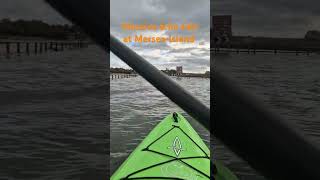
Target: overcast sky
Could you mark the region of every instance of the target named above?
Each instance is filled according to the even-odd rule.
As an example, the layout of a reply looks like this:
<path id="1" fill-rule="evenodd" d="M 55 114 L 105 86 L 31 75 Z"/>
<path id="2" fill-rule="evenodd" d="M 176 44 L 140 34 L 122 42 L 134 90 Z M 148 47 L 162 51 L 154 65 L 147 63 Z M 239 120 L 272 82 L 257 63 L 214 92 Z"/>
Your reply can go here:
<path id="1" fill-rule="evenodd" d="M 276 37 L 303 37 L 308 30 L 320 30 L 320 0 L 213 0 L 211 3 L 211 13 L 215 15 L 224 15 L 228 14 L 233 15 L 233 33 L 237 35 L 271 36 Z"/>
<path id="2" fill-rule="evenodd" d="M 134 44 L 129 45 L 137 52 L 161 69 L 168 68 L 173 68 L 178 65 L 183 65 L 186 71 L 198 72 L 202 72 L 209 69 L 209 28 L 210 0 L 111 0 L 111 31 L 116 37 L 121 38 L 134 32 L 125 32 L 120 29 L 121 22 L 142 23 L 156 23 L 165 22 L 170 19 L 174 23 L 192 22 L 200 24 L 200 29 L 195 33 L 197 41 L 195 44 L 154 44 L 141 46 Z M 316 0 L 230 0 L 211 0 L 211 13 L 215 15 L 228 14 L 233 15 L 233 33 L 237 35 L 269 36 L 278 37 L 303 37 L 308 30 L 320 30 L 320 1 Z M 43 20 L 49 23 L 67 23 L 67 21 L 41 0 L 1 0 L 0 5 L 0 19 L 4 18 L 19 19 L 36 19 Z M 111 66 L 125 66 L 114 55 L 111 55 Z M 154 35 L 160 32 L 147 32 L 146 35 Z M 167 35 L 170 32 L 163 32 Z"/>
<path id="3" fill-rule="evenodd" d="M 0 3 L 0 19 L 7 18 L 14 19 L 12 20 L 19 19 L 25 19 L 29 20 L 33 19 L 42 20 L 48 23 L 53 24 L 63 24 L 67 23 L 67 21 L 47 4 L 42 0 L 1 0 Z"/>
<path id="4" fill-rule="evenodd" d="M 121 38 L 130 34 L 134 34 L 136 32 L 125 32 L 120 29 L 121 22 L 127 22 L 139 24 L 144 23 L 160 24 L 162 22 L 170 22 L 179 24 L 192 22 L 200 25 L 200 29 L 195 32 L 196 43 L 192 44 L 157 43 L 149 44 L 144 44 L 143 47 L 136 44 L 127 44 L 133 49 L 152 63 L 161 69 L 170 68 L 175 68 L 175 66 L 182 65 L 185 72 L 203 72 L 209 69 L 209 42 L 210 4 L 210 0 L 133 0 L 111 0 L 111 15 L 111 31 L 116 37 Z M 1 0 L 0 5 L 0 19 L 7 18 L 14 19 L 25 19 L 29 20 L 33 19 L 42 20 L 53 25 L 57 23 L 62 24 L 67 23 L 67 21 L 42 0 Z M 111 66 L 122 67 L 126 67 L 117 57 L 111 54 Z M 172 31 L 170 32 L 147 32 L 143 35 L 173 35 L 178 33 Z M 179 35 L 192 35 L 185 32 L 179 32 Z"/>
<path id="5" fill-rule="evenodd" d="M 121 29 L 121 23 L 130 23 L 141 24 L 145 23 L 154 24 L 167 23 L 170 19 L 170 22 L 178 24 L 185 23 L 196 23 L 200 25 L 200 29 L 195 32 L 196 42 L 184 44 L 180 43 L 154 43 L 141 45 L 132 43 L 127 45 L 130 47 L 160 69 L 171 68 L 182 65 L 185 72 L 204 72 L 210 69 L 209 67 L 210 57 L 209 49 L 210 45 L 210 0 L 134 0 L 111 0 L 110 6 L 111 10 L 110 19 L 111 31 L 117 38 L 121 39 L 126 36 L 130 35 L 139 34 L 155 36 L 164 35 L 192 35 L 185 32 L 176 32 L 172 31 L 162 32 L 148 32 L 138 31 L 140 32 L 125 31 Z M 111 67 L 126 67 L 115 55 L 111 54 Z"/>

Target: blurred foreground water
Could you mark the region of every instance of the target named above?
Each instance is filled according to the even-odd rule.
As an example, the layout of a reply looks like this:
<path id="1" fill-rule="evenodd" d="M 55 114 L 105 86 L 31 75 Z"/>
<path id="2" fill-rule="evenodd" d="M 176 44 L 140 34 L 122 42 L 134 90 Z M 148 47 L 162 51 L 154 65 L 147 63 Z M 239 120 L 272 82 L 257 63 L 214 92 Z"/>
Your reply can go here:
<path id="1" fill-rule="evenodd" d="M 224 54 L 214 56 L 214 66 L 219 68 L 224 74 L 231 78 L 241 87 L 245 89 L 270 107 L 274 111 L 279 114 L 290 123 L 300 130 L 316 145 L 320 145 L 320 60 L 320 55 L 312 54 L 310 56 L 302 55 L 297 56 L 293 54 L 258 54 L 254 55 L 240 54 Z M 222 160 L 225 164 L 236 172 L 243 179 L 263 179 L 243 161 L 232 153 L 229 150 L 216 140 L 215 147 L 215 158 Z"/>
<path id="2" fill-rule="evenodd" d="M 90 46 L 89 48 L 59 52 L 51 52 L 46 54 L 26 56 L 11 56 L 10 60 L 0 55 L 0 162 L 0 179 L 94 179 L 106 177 L 109 164 L 107 158 L 107 142 L 108 124 L 106 114 L 108 109 L 107 96 L 107 90 L 108 86 L 106 74 L 106 65 L 107 57 L 105 52 L 96 46 Z"/>

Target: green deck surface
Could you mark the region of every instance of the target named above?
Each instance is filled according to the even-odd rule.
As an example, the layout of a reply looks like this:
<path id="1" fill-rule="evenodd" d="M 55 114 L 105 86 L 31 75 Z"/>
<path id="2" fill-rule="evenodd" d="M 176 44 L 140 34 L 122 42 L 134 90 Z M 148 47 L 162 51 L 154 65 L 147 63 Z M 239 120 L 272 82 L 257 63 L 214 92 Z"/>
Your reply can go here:
<path id="1" fill-rule="evenodd" d="M 182 115 L 178 113 L 178 122 L 174 122 L 173 115 L 169 115 L 156 126 L 150 133 L 130 155 L 127 159 L 118 169 L 111 178 L 111 180 L 128 179 L 175 179 L 198 180 L 210 179 L 210 152 L 208 148 L 196 132 Z"/>
<path id="2" fill-rule="evenodd" d="M 197 133 L 188 122 L 181 114 L 178 114 L 177 122 L 176 123 L 171 113 L 155 127 L 149 134 L 128 157 L 112 176 L 110 180 L 133 179 L 172 179 L 195 180 L 205 180 L 210 179 L 210 151 Z M 213 178 L 217 180 L 238 180 L 238 178 L 227 168 L 218 162 L 214 162 L 217 168 L 217 173 Z"/>

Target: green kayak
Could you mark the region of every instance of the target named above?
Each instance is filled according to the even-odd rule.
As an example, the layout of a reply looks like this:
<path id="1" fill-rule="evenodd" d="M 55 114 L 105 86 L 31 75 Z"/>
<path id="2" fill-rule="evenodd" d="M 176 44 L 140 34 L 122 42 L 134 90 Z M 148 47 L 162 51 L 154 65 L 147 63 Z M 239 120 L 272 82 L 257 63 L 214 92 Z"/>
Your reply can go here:
<path id="1" fill-rule="evenodd" d="M 173 113 L 160 122 L 131 154 L 112 176 L 110 180 L 133 179 L 172 179 L 195 180 L 210 179 L 210 151 L 208 148 L 196 132 L 182 115 L 177 113 Z"/>
<path id="2" fill-rule="evenodd" d="M 181 114 L 174 113 L 169 115 L 157 125 L 129 156 L 125 161 L 112 176 L 111 180 L 147 179 L 165 179 L 188 180 L 205 180 L 210 179 L 210 151 L 200 137 L 188 122 Z M 214 170 L 213 172 L 215 180 L 238 180 L 236 176 L 228 169 L 218 162 L 215 162 Z"/>

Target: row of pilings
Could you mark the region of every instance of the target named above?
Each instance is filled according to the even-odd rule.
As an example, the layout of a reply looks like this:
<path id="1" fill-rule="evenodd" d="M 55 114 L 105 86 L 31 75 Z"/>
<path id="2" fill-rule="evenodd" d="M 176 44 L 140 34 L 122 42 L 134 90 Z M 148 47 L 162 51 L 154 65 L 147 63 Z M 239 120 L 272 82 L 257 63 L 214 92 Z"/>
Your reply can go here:
<path id="1" fill-rule="evenodd" d="M 183 75 L 179 74 L 181 75 L 173 74 L 168 74 L 168 76 L 178 78 L 188 78 L 186 79 L 195 78 L 210 78 L 210 76 L 205 74 L 193 74 L 190 73 L 186 74 L 181 74 Z"/>
<path id="2" fill-rule="evenodd" d="M 116 73 L 112 73 L 111 72 L 110 77 L 111 80 L 120 79 L 128 78 L 137 77 L 137 74 L 124 74 Z"/>
<path id="3" fill-rule="evenodd" d="M 258 53 L 278 54 L 289 54 L 302 55 L 306 55 L 308 56 L 314 52 L 312 51 L 307 49 L 305 50 L 300 50 L 302 49 L 296 50 L 292 49 L 292 50 L 272 49 L 262 49 L 250 48 L 244 49 L 232 48 L 223 48 L 215 47 L 210 49 L 210 51 L 215 54 L 226 53 L 234 53 L 239 54 L 241 53 L 252 54 L 254 55 Z"/>
<path id="4" fill-rule="evenodd" d="M 63 51 L 72 49 L 76 49 L 88 47 L 89 43 L 88 42 L 80 41 L 11 41 L 3 42 L 5 41 L 0 41 L 0 56 L 11 57 L 9 56 L 16 55 L 29 55 L 33 54 L 35 55 L 45 53 L 52 51 L 58 52 L 59 51 Z"/>

